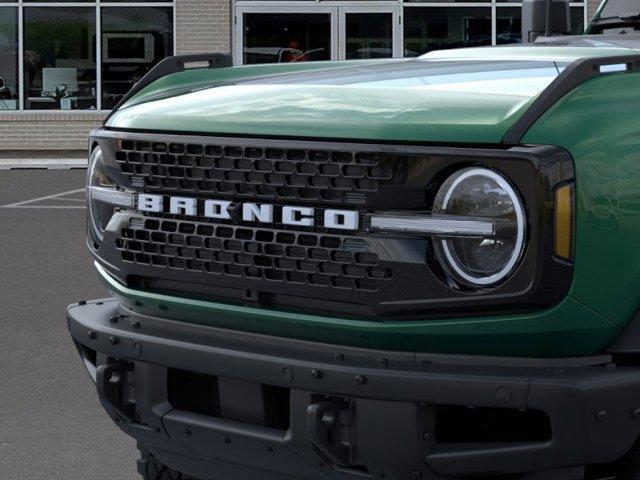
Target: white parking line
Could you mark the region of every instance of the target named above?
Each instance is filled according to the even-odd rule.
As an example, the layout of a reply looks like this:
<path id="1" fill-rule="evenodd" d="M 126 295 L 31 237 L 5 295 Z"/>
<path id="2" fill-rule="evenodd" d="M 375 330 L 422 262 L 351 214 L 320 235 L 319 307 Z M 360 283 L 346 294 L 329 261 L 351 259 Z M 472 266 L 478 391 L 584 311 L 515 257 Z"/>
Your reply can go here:
<path id="1" fill-rule="evenodd" d="M 83 203 L 87 200 L 83 198 L 55 198 L 52 200 L 55 200 L 57 202 L 74 202 L 78 203 L 79 202 Z"/>
<path id="2" fill-rule="evenodd" d="M 25 206 L 6 206 L 0 207 L 0 208 L 27 209 L 84 209 L 87 207 L 83 206 L 51 206 L 47 205 L 43 206 L 36 206 L 29 205 Z"/>
<path id="3" fill-rule="evenodd" d="M 26 208 L 25 206 L 31 204 L 41 201 L 54 199 L 61 200 L 57 197 L 63 197 L 63 196 L 77 193 L 81 192 L 85 190 L 85 188 L 81 188 L 79 189 L 73 190 L 51 195 L 40 197 L 35 198 L 20 202 L 0 206 L 0 208 Z M 28 208 L 86 208 L 83 206 L 49 206 L 46 205 L 42 206 L 29 206 Z"/>

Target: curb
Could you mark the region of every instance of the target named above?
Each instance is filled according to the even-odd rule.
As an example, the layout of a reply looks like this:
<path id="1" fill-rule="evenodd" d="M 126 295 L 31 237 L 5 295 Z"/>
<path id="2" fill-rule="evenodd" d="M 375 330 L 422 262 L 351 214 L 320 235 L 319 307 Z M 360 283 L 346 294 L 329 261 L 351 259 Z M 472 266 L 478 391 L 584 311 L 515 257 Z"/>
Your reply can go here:
<path id="1" fill-rule="evenodd" d="M 56 159 L 26 158 L 10 159 L 0 159 L 0 170 L 25 169 L 87 169 L 87 160 L 82 158 Z"/>

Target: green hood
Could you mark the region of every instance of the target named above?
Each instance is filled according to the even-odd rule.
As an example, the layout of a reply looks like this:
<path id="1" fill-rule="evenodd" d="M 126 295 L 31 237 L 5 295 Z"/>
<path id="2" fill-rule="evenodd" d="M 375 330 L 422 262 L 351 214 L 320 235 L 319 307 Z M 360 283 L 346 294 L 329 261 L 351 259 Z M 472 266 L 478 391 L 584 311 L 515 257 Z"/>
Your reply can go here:
<path id="1" fill-rule="evenodd" d="M 498 143 L 535 97 L 552 81 L 567 64 L 581 57 L 630 54 L 630 50 L 619 48 L 503 47 L 434 52 L 416 59 L 309 63 L 240 67 L 215 70 L 193 70 L 174 74 L 156 81 L 133 97 L 107 121 L 106 127 L 119 129 L 214 134 L 231 134 L 339 139 L 461 143 Z"/>

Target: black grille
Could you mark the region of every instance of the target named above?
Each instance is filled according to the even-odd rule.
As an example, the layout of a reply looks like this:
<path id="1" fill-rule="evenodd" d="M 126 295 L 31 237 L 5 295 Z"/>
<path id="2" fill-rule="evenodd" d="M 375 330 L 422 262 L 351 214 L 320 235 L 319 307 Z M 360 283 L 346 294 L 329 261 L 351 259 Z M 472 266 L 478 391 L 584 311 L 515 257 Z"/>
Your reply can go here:
<path id="1" fill-rule="evenodd" d="M 455 148 L 397 144 L 314 141 L 304 139 L 229 137 L 162 133 L 103 131 L 94 134 L 114 181 L 135 193 L 155 193 L 165 196 L 177 196 L 196 198 L 199 206 L 208 199 L 230 200 L 232 220 L 208 220 L 200 210 L 195 216 L 122 210 L 115 218 L 94 254 L 118 280 L 132 288 L 164 294 L 283 310 L 319 313 L 366 320 L 445 318 L 533 310 L 554 306 L 565 297 L 572 280 L 572 266 L 555 260 L 547 233 L 552 232 L 552 188 L 573 178 L 572 160 L 568 154 L 553 147 L 520 147 L 508 149 Z M 512 181 L 527 205 L 530 236 L 527 250 L 516 273 L 503 284 L 485 291 L 472 291 L 455 285 L 441 268 L 428 237 L 398 233 L 370 233 L 366 215 L 375 212 L 429 212 L 440 185 L 453 170 L 478 165 L 499 171 Z M 349 231 L 322 227 L 323 211 L 329 208 L 356 211 L 361 215 L 358 230 Z M 278 216 L 282 206 L 313 206 L 316 220 L 313 227 L 282 225 Z M 250 201 L 274 206 L 274 223 L 244 222 L 239 214 L 239 205 Z"/>
<path id="2" fill-rule="evenodd" d="M 176 220 L 147 218 L 142 221 L 130 221 L 128 228 L 123 228 L 116 244 L 123 261 L 222 276 L 241 277 L 294 284 L 374 292 L 378 291 L 381 283 L 392 278 L 392 270 L 380 265 L 377 254 L 361 250 L 365 244 L 361 240 L 333 235 L 251 228 Z"/>
<path id="3" fill-rule="evenodd" d="M 144 186 L 148 191 L 177 191 L 203 195 L 243 197 L 290 200 L 304 200 L 346 204 L 361 204 L 365 202 L 364 194 L 378 191 L 380 183 L 391 179 L 394 174 L 393 167 L 381 164 L 380 153 L 370 152 L 272 148 L 253 146 L 228 146 L 217 144 L 211 145 L 121 140 L 114 156 L 123 175 L 134 185 Z"/>

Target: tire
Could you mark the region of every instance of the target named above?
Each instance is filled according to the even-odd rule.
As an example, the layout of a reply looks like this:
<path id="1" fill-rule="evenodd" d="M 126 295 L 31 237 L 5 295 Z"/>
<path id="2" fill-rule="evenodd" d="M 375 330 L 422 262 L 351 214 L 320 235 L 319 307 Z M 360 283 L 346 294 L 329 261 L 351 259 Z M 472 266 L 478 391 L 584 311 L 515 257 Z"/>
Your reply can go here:
<path id="1" fill-rule="evenodd" d="M 148 451 L 143 447 L 139 447 L 140 453 L 140 458 L 137 462 L 138 471 L 144 480 L 197 480 L 196 478 L 179 472 L 168 467 L 160 462 Z"/>

